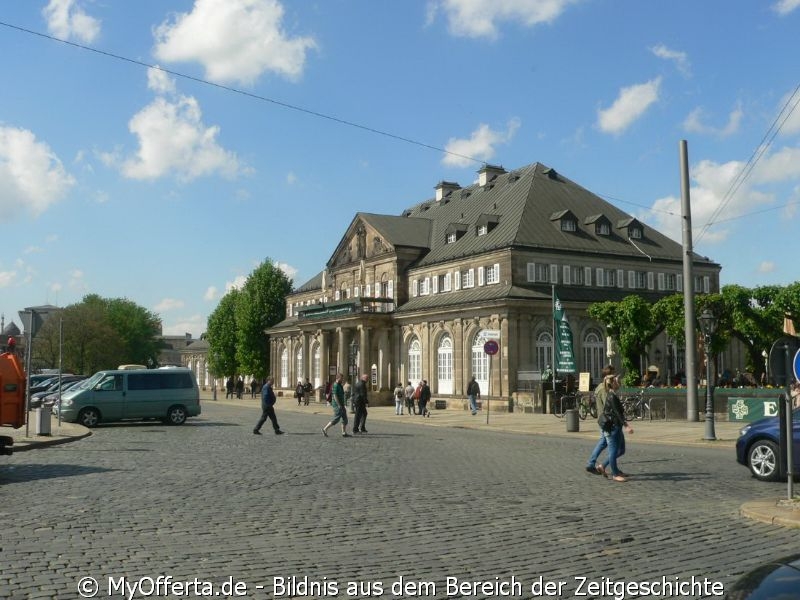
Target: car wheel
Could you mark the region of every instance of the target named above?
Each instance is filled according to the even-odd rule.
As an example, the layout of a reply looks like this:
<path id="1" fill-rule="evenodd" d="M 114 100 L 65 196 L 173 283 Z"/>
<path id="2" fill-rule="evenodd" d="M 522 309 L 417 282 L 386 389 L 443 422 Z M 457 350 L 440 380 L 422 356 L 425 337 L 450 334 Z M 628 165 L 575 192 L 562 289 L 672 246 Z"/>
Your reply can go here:
<path id="1" fill-rule="evenodd" d="M 98 410 L 94 408 L 85 408 L 80 411 L 78 415 L 77 422 L 86 427 L 89 428 L 95 427 L 100 421 L 100 415 Z"/>
<path id="2" fill-rule="evenodd" d="M 170 425 L 181 425 L 187 420 L 187 415 L 185 407 L 181 406 L 174 406 L 169 409 L 167 414 L 166 423 Z"/>
<path id="3" fill-rule="evenodd" d="M 777 445 L 771 441 L 767 440 L 757 440 L 750 448 L 748 452 L 748 465 L 753 476 L 762 481 L 775 481 L 778 477 L 778 458 L 779 454 Z"/>

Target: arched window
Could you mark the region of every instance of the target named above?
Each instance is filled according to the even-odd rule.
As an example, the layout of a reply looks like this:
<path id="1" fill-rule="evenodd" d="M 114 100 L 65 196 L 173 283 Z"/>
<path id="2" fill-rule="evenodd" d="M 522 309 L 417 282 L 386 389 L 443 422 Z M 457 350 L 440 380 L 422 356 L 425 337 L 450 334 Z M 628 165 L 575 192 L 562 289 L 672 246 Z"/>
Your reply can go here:
<path id="1" fill-rule="evenodd" d="M 484 336 L 482 330 L 476 334 L 471 351 L 471 373 L 465 374 L 469 379 L 474 375 L 482 394 L 490 395 L 489 382 L 489 357 L 484 350 L 484 345 L 487 340 Z"/>
<path id="2" fill-rule="evenodd" d="M 415 337 L 409 345 L 408 360 L 409 367 L 408 372 L 409 379 L 415 386 L 422 378 L 422 356 L 421 345 L 418 338 Z"/>
<path id="3" fill-rule="evenodd" d="M 453 394 L 453 348 L 452 341 L 449 335 L 444 335 L 440 340 L 438 349 L 437 370 L 437 392 L 441 394 Z"/>
<path id="4" fill-rule="evenodd" d="M 590 329 L 586 333 L 583 340 L 583 363 L 582 370 L 590 373 L 593 381 L 598 382 L 602 377 L 602 372 L 605 362 L 605 345 L 602 333 L 598 330 L 594 329 Z"/>
<path id="5" fill-rule="evenodd" d="M 545 368 L 549 365 L 553 368 L 553 340 L 552 335 L 549 331 L 544 331 L 539 333 L 536 339 L 536 366 L 540 372 L 544 372 Z"/>
<path id="6" fill-rule="evenodd" d="M 315 388 L 320 387 L 321 385 L 321 362 L 320 345 L 318 344 L 314 347 L 313 356 L 313 361 L 312 374 L 313 384 Z"/>
<path id="7" fill-rule="evenodd" d="M 282 351 L 280 361 L 280 371 L 281 387 L 285 388 L 289 387 L 289 381 L 288 383 L 289 373 L 289 366 L 288 351 L 286 347 Z"/>
<path id="8" fill-rule="evenodd" d="M 296 353 L 296 378 L 299 380 L 303 379 L 304 375 L 303 352 L 304 349 L 303 346 L 298 346 Z"/>

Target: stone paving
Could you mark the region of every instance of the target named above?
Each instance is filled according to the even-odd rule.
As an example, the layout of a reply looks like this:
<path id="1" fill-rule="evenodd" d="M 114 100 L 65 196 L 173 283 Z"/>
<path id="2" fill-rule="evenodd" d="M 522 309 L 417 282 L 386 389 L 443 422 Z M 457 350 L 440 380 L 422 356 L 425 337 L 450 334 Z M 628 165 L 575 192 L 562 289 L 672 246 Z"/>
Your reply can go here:
<path id="1" fill-rule="evenodd" d="M 99 584 L 95 597 L 201 597 L 204 590 L 220 597 L 489 598 L 508 596 L 479 588 L 448 590 L 446 577 L 493 583 L 515 577 L 522 590 L 510 597 L 593 598 L 576 590 L 585 576 L 587 583 L 661 581 L 685 582 L 694 576 L 729 586 L 740 574 L 767 559 L 797 553 L 797 531 L 741 518 L 738 507 L 746 501 L 780 496 L 786 485 L 757 483 L 735 460 L 730 446 L 668 445 L 630 441 L 623 465 L 634 476 L 628 484 L 616 484 L 582 470 L 596 435 L 533 435 L 491 429 L 431 426 L 445 418 L 435 413 L 431 419 L 370 415 L 367 435 L 350 438 L 319 433 L 329 414 L 325 407 L 291 407 L 279 401 L 278 416 L 286 435 L 251 435 L 258 413 L 255 400 L 235 404 L 205 402 L 203 415 L 178 428 L 155 422 L 103 426 L 79 442 L 17 453 L 0 463 L 1 513 L 6 522 L 0 543 L 0 599 L 87 597 L 92 577 Z M 195 583 L 193 588 L 162 587 L 146 593 L 159 575 Z M 391 585 L 402 577 L 409 590 L 393 595 Z M 543 595 L 531 585 L 552 583 L 553 594 Z M 137 593 L 125 594 L 123 583 L 141 585 Z M 244 595 L 229 593 L 235 581 Z M 313 583 L 313 595 L 303 585 Z"/>

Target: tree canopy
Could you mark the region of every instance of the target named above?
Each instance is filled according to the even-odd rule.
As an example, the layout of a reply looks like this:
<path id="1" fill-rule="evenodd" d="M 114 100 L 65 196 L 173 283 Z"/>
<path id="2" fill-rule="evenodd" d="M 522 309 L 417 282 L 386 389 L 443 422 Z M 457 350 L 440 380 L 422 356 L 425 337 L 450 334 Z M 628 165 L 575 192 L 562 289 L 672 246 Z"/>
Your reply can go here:
<path id="1" fill-rule="evenodd" d="M 37 368 L 56 368 L 59 363 L 59 332 L 61 328 L 62 367 L 64 371 L 80 374 L 91 374 L 99 370 L 113 368 L 126 363 L 144 364 L 153 367 L 157 365 L 158 355 L 161 346 L 158 340 L 161 330 L 161 324 L 157 315 L 127 299 L 107 299 L 91 293 L 78 303 L 67 306 L 58 314 L 51 316 L 42 326 L 35 338 L 32 347 L 32 363 Z"/>
<path id="2" fill-rule="evenodd" d="M 233 289 L 226 294 L 208 320 L 207 337 L 209 345 L 209 358 L 211 370 L 216 376 L 232 376 L 238 373 L 246 373 L 262 379 L 269 373 L 269 342 L 265 330 L 285 319 L 286 296 L 292 291 L 292 281 L 272 260 L 266 260 L 250 273 L 241 289 Z"/>

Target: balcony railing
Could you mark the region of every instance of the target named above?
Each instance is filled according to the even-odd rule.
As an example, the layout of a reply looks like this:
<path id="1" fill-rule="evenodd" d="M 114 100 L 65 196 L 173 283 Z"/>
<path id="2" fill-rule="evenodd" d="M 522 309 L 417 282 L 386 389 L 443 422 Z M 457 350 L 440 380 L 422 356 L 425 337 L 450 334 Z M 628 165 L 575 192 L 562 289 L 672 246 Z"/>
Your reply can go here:
<path id="1" fill-rule="evenodd" d="M 378 298 L 358 297 L 349 299 L 316 304 L 302 307 L 297 309 L 297 316 L 299 321 L 331 319 L 353 314 L 364 313 L 389 313 L 394 311 L 394 298 Z"/>

